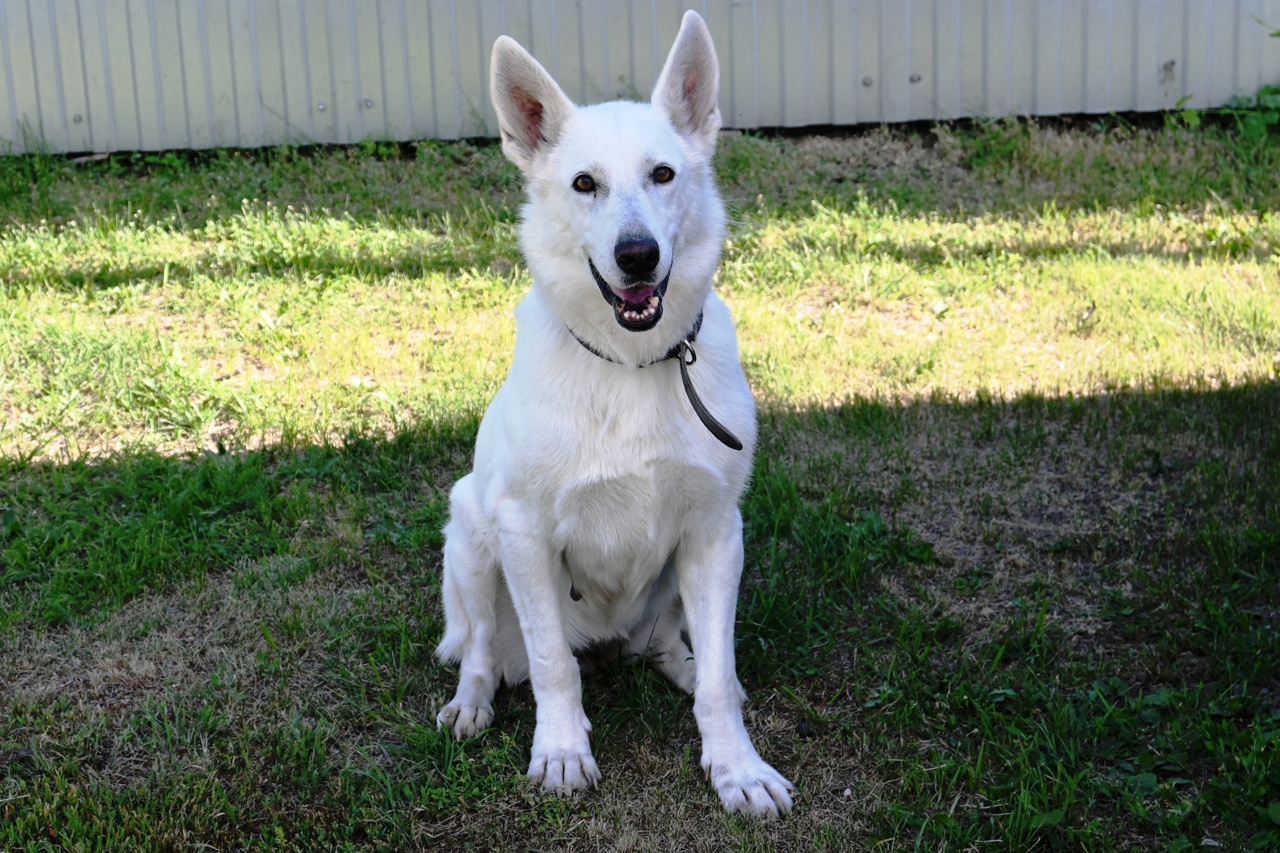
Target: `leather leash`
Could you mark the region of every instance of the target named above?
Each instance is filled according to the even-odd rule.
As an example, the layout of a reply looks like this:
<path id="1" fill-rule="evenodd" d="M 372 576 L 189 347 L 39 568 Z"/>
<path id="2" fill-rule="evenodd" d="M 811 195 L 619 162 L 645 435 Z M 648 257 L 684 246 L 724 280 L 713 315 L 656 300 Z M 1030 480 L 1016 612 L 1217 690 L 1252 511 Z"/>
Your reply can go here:
<path id="1" fill-rule="evenodd" d="M 697 355 L 693 345 L 703 320 L 703 313 L 699 312 L 692 329 L 688 335 L 669 350 L 665 355 L 643 367 L 678 358 L 683 386 L 690 403 L 698 417 L 711 434 L 727 447 L 739 451 L 743 449 L 741 441 L 712 415 L 701 400 L 692 383 L 688 368 L 696 363 Z M 606 361 L 616 364 L 621 363 L 594 348 L 570 329 L 568 329 L 576 341 L 589 352 Z"/>

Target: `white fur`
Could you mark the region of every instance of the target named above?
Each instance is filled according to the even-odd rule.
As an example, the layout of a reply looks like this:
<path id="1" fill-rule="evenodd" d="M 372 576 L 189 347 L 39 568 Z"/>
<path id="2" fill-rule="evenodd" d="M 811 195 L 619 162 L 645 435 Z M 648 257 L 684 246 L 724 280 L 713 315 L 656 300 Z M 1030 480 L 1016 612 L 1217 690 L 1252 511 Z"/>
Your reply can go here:
<path id="1" fill-rule="evenodd" d="M 791 809 L 790 783 L 759 757 L 743 725 L 741 689 L 734 670 L 733 625 L 743 554 L 739 501 L 749 475 L 756 433 L 754 403 L 741 368 L 731 316 L 711 287 L 723 238 L 724 211 L 713 182 L 711 159 L 719 127 L 717 62 L 709 33 L 698 14 L 688 12 L 649 104 L 617 102 L 579 108 L 571 103 L 542 67 L 514 41 L 503 36 L 494 44 L 490 84 L 507 154 L 524 172 L 529 195 L 520 236 L 535 285 L 517 309 L 518 336 L 510 374 L 483 418 L 477 439 L 474 471 L 454 485 L 446 534 L 443 587 L 447 629 L 436 653 L 461 664 L 458 691 L 437 717 L 461 739 L 490 726 L 496 686 L 530 677 L 538 706 L 529 775 L 549 789 L 566 790 L 595 785 L 601 776 L 591 753 L 575 651 L 604 640 L 623 639 L 627 652 L 647 658 L 678 687 L 691 693 L 703 744 L 702 763 L 727 809 L 768 816 Z M 618 240 L 639 233 L 659 246 L 653 282 L 670 275 L 659 322 L 645 331 L 624 330 L 591 275 L 588 258 L 611 287 L 627 278 L 614 258 Z M 700 310 L 704 315 L 690 374 L 704 403 L 745 445 L 741 452 L 724 446 L 700 422 L 683 390 L 677 361 L 657 361 L 690 333 Z M 595 180 L 594 192 L 575 192 L 574 180 L 585 173 Z M 674 169 L 675 179 L 662 183 L 655 176 L 660 165 Z M 573 338 L 575 334 L 611 361 L 591 353 Z"/>

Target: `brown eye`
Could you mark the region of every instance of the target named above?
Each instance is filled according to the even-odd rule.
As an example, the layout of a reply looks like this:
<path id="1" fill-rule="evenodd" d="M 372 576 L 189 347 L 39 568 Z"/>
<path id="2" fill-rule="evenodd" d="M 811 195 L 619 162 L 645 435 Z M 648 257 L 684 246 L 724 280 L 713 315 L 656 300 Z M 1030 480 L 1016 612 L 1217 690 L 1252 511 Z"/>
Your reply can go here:
<path id="1" fill-rule="evenodd" d="M 653 179 L 656 183 L 661 184 L 667 183 L 674 179 L 676 173 L 668 166 L 663 165 L 655 168 L 652 174 Z"/>
<path id="2" fill-rule="evenodd" d="M 574 180 L 572 185 L 575 190 L 580 193 L 588 193 L 593 192 L 596 188 L 596 183 L 590 175 L 584 173 L 577 176 Z"/>

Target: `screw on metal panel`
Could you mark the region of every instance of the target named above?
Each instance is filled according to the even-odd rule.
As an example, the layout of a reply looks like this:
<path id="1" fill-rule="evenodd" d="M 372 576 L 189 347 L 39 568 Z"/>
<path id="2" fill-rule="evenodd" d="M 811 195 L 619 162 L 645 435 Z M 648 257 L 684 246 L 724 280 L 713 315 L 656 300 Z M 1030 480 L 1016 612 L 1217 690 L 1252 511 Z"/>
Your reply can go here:
<path id="1" fill-rule="evenodd" d="M 326 110 L 327 108 L 326 104 L 322 102 L 317 104 L 317 110 L 322 112 Z"/>
<path id="2" fill-rule="evenodd" d="M 370 98 L 365 98 L 362 105 L 366 108 L 372 108 L 374 105 L 374 101 Z"/>
<path id="3" fill-rule="evenodd" d="M 873 84 L 873 78 L 869 75 L 863 77 L 861 82 L 864 86 L 868 87 Z"/>
<path id="4" fill-rule="evenodd" d="M 922 76 L 918 73 L 914 73 L 910 75 L 909 80 L 912 83 L 917 83 L 922 80 Z"/>
<path id="5" fill-rule="evenodd" d="M 77 123 L 77 124 L 82 122 L 82 116 L 79 114 L 75 114 L 73 117 L 73 123 Z"/>

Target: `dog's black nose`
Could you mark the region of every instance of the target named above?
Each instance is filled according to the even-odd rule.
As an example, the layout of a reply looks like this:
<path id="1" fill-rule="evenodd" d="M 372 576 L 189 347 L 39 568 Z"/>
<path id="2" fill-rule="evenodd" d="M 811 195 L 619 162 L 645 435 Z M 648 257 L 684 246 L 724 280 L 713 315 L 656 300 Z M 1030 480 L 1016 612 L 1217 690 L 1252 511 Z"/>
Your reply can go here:
<path id="1" fill-rule="evenodd" d="M 660 258 L 660 249 L 656 241 L 648 235 L 641 237 L 625 237 L 615 245 L 614 255 L 617 265 L 627 275 L 638 278 L 650 275 L 656 267 Z"/>

